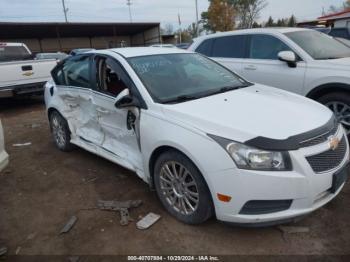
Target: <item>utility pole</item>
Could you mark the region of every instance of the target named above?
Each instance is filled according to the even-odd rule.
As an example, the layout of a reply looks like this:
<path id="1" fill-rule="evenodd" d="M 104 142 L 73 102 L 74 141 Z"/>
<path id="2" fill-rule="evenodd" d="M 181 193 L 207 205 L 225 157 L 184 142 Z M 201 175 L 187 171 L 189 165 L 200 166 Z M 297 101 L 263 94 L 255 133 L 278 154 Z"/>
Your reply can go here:
<path id="1" fill-rule="evenodd" d="M 195 0 L 196 12 L 196 34 L 198 38 L 199 35 L 199 25 L 198 10 L 198 0 Z"/>
<path id="2" fill-rule="evenodd" d="M 181 20 L 180 13 L 178 13 L 178 17 L 179 29 L 179 42 L 181 45 L 182 41 L 182 35 Z"/>
<path id="3" fill-rule="evenodd" d="M 129 9 L 129 15 L 130 21 L 132 24 L 132 19 L 131 8 L 131 4 L 132 6 L 131 0 L 127 0 L 127 4 Z"/>
<path id="4" fill-rule="evenodd" d="M 65 7 L 65 0 L 62 0 L 62 5 L 65 18 L 65 22 L 68 23 L 67 14 L 68 10 L 69 9 Z"/>

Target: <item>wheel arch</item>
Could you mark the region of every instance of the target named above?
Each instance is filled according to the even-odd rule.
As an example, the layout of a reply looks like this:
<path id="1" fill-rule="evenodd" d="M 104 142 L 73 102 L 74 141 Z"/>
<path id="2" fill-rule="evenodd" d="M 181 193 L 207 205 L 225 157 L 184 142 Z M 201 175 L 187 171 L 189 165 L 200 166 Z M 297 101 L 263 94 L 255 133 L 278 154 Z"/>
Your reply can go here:
<path id="1" fill-rule="evenodd" d="M 209 188 L 210 188 L 206 179 L 199 167 L 193 159 L 187 154 L 182 150 L 176 147 L 168 145 L 162 145 L 154 149 L 150 156 L 148 163 L 148 168 L 150 180 L 149 179 L 149 184 L 152 189 L 154 189 L 154 169 L 156 161 L 160 155 L 168 151 L 175 151 L 183 155 L 189 159 L 191 161 L 201 174 L 204 180 L 208 187 Z"/>
<path id="2" fill-rule="evenodd" d="M 350 84 L 348 84 L 333 82 L 335 83 L 329 83 L 320 85 L 312 89 L 306 96 L 306 97 L 316 100 L 324 95 L 331 93 L 340 92 L 346 92 L 350 94 Z"/>
<path id="3" fill-rule="evenodd" d="M 62 114 L 58 111 L 60 110 L 55 109 L 57 108 L 51 107 L 47 109 L 47 117 L 50 119 L 51 114 L 55 111 L 59 113 L 61 116 Z"/>

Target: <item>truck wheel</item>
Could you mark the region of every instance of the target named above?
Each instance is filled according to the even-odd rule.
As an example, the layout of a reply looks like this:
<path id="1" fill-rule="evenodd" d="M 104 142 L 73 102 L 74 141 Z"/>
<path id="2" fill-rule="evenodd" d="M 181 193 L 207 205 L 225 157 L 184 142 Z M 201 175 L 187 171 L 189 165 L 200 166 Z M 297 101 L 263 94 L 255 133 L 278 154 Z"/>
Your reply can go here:
<path id="1" fill-rule="evenodd" d="M 67 121 L 56 111 L 53 111 L 50 115 L 50 125 L 54 140 L 55 143 L 58 148 L 62 151 L 68 152 L 74 149 L 74 145 L 70 143 L 71 137 L 70 132 Z"/>
<path id="2" fill-rule="evenodd" d="M 168 151 L 159 156 L 155 164 L 154 173 L 155 188 L 158 196 L 165 209 L 172 215 L 179 220 L 187 224 L 199 224 L 204 222 L 212 216 L 214 212 L 213 204 L 208 187 L 203 177 L 195 165 L 184 155 L 176 151 Z"/>
<path id="3" fill-rule="evenodd" d="M 323 96 L 318 99 L 318 101 L 326 106 L 331 110 L 333 111 L 336 117 L 340 123 L 342 123 L 348 135 L 350 134 L 350 95 L 349 93 L 341 92 L 338 92 L 334 93 L 330 93 Z"/>

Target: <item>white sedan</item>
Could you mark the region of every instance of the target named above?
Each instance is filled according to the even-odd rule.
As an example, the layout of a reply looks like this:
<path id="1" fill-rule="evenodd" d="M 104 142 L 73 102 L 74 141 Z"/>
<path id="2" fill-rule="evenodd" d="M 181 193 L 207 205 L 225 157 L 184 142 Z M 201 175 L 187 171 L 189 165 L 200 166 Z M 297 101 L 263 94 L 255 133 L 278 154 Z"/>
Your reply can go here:
<path id="1" fill-rule="evenodd" d="M 60 150 L 69 151 L 76 145 L 133 171 L 153 188 L 167 211 L 179 220 L 191 224 L 202 223 L 215 214 L 218 220 L 249 225 L 265 225 L 284 222 L 309 213 L 326 204 L 340 192 L 346 180 L 349 149 L 346 134 L 329 109 L 304 97 L 262 85 L 250 83 L 221 65 L 201 55 L 183 50 L 150 47 L 146 48 L 128 48 L 94 51 L 68 58 L 52 71 L 53 81 L 46 83 L 45 102 L 55 143 Z"/>
<path id="2" fill-rule="evenodd" d="M 5 150 L 4 141 L 4 139 L 3 130 L 2 125 L 0 120 L 0 172 L 5 168 L 8 163 L 8 155 Z"/>

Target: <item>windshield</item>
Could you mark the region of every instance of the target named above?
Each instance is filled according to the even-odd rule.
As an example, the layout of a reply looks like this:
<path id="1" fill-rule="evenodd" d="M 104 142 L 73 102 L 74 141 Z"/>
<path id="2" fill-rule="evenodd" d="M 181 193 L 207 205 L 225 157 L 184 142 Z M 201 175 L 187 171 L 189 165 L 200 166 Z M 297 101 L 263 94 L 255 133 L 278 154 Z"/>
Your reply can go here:
<path id="1" fill-rule="evenodd" d="M 198 54 L 165 54 L 157 55 L 129 58 L 129 62 L 144 84 L 154 101 L 162 103 L 181 102 L 187 100 L 196 99 L 242 87 L 249 84 L 227 69 L 210 60 Z"/>
<path id="2" fill-rule="evenodd" d="M 286 33 L 284 34 L 297 44 L 309 54 L 310 56 L 316 60 L 333 59 L 343 58 L 346 57 L 350 57 L 350 48 L 346 46 L 340 42 L 327 35 L 320 32 L 314 31 L 298 31 L 294 32 Z"/>

